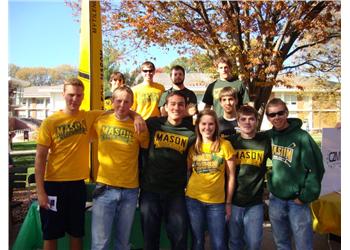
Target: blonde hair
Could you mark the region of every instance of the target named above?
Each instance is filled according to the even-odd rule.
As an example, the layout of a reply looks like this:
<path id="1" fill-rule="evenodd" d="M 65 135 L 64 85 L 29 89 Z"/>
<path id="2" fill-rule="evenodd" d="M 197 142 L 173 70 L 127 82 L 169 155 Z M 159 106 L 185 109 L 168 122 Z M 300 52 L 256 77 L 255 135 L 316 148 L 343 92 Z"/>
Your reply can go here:
<path id="1" fill-rule="evenodd" d="M 229 86 L 225 86 L 227 87 L 222 88 L 219 93 L 219 101 L 221 101 L 221 98 L 227 96 L 231 96 L 236 100 L 238 99 L 236 90 L 233 88 Z"/>
<path id="2" fill-rule="evenodd" d="M 116 97 L 116 93 L 118 92 L 122 92 L 124 91 L 128 93 L 131 97 L 132 104 L 133 102 L 134 97 L 133 92 L 131 88 L 125 85 L 123 86 L 118 87 L 113 91 L 112 96 L 112 103 Z"/>
<path id="3" fill-rule="evenodd" d="M 220 144 L 219 127 L 218 118 L 214 110 L 204 109 L 204 110 L 200 112 L 197 116 L 196 122 L 195 125 L 196 141 L 194 145 L 194 149 L 196 154 L 198 154 L 202 153 L 201 147 L 202 148 L 203 139 L 201 134 L 199 130 L 199 124 L 203 116 L 206 115 L 213 117 L 215 122 L 215 129 L 212 140 L 213 140 L 213 143 L 212 143 L 210 148 L 211 152 L 219 152 L 220 148 Z"/>

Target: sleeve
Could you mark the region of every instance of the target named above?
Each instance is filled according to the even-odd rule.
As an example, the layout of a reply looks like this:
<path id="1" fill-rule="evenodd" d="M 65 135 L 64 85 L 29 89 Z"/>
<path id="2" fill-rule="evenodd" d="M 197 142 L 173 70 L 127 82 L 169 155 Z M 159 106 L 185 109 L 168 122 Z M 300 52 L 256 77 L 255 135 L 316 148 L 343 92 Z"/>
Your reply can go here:
<path id="1" fill-rule="evenodd" d="M 223 138 L 223 142 L 222 142 L 224 147 L 223 147 L 225 151 L 224 152 L 224 156 L 225 160 L 229 160 L 230 159 L 234 156 L 235 152 L 234 148 L 233 147 L 230 142 L 224 139 Z"/>
<path id="2" fill-rule="evenodd" d="M 168 94 L 168 91 L 164 91 L 166 92 L 163 92 L 161 96 L 158 104 L 158 108 L 160 108 L 164 106 L 166 101 L 166 98 Z"/>
<path id="3" fill-rule="evenodd" d="M 49 128 L 50 124 L 48 120 L 47 119 L 43 121 L 39 129 L 37 141 L 37 144 L 40 144 L 48 147 L 51 145 L 52 141 L 52 135 Z"/>
<path id="4" fill-rule="evenodd" d="M 303 145 L 301 155 L 301 162 L 305 170 L 305 179 L 304 186 L 300 193 L 299 199 L 305 203 L 309 203 L 317 199 L 319 196 L 321 188 L 321 184 L 324 173 L 323 157 L 320 149 L 316 143 L 310 135 L 305 132 L 306 134 L 303 135 L 302 140 Z"/>
<path id="5" fill-rule="evenodd" d="M 208 105 L 213 105 L 213 90 L 215 82 L 214 82 L 210 84 L 209 84 L 205 92 L 203 97 L 202 102 Z"/>
<path id="6" fill-rule="evenodd" d="M 197 105 L 197 99 L 196 95 L 192 92 L 191 91 L 190 100 L 189 98 L 189 103 L 193 103 L 193 104 Z"/>

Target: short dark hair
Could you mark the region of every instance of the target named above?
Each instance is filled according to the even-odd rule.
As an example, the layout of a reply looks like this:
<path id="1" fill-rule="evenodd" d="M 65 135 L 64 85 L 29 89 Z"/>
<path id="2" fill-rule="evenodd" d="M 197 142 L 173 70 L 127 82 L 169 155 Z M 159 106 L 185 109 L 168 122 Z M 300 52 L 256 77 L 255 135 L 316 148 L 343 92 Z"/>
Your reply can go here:
<path id="1" fill-rule="evenodd" d="M 150 61 L 145 61 L 141 66 L 141 71 L 143 67 L 146 66 L 150 67 L 154 72 L 155 70 L 155 65 Z"/>
<path id="2" fill-rule="evenodd" d="M 183 73 L 185 77 L 185 71 L 183 67 L 179 65 L 175 65 L 171 67 L 170 72 L 170 77 L 172 75 L 172 71 L 175 70 L 181 70 Z"/>
<path id="3" fill-rule="evenodd" d="M 167 95 L 165 104 L 167 104 L 170 97 L 175 96 L 175 95 L 180 96 L 184 99 L 185 103 L 185 105 L 189 104 L 187 103 L 187 99 L 185 95 L 180 91 L 176 90 L 177 91 L 172 91 Z"/>
<path id="4" fill-rule="evenodd" d="M 239 120 L 240 116 L 243 115 L 254 115 L 254 117 L 258 120 L 259 115 L 256 109 L 255 108 L 248 105 L 243 105 L 238 109 L 237 114 L 237 120 Z"/>
<path id="5" fill-rule="evenodd" d="M 108 81 L 111 81 L 115 79 L 119 80 L 123 80 L 121 81 L 125 82 L 125 78 L 123 74 L 122 73 L 118 71 L 114 71 L 110 76 L 110 80 Z"/>

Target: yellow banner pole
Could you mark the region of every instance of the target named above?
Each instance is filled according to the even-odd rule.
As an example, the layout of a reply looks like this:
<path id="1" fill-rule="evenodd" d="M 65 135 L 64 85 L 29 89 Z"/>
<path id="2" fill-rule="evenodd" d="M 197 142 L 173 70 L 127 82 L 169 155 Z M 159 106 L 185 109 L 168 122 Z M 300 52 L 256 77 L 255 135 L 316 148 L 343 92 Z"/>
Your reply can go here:
<path id="1" fill-rule="evenodd" d="M 100 1 L 81 0 L 81 20 L 80 43 L 80 54 L 78 78 L 83 82 L 85 90 L 84 91 L 84 99 L 81 106 L 81 109 L 86 111 L 96 109 L 103 110 L 104 104 L 103 79 L 103 60 L 102 39 L 101 24 Z M 97 156 L 97 143 L 93 143 L 91 147 L 90 160 L 91 177 L 94 181 L 97 174 L 98 163 Z"/>

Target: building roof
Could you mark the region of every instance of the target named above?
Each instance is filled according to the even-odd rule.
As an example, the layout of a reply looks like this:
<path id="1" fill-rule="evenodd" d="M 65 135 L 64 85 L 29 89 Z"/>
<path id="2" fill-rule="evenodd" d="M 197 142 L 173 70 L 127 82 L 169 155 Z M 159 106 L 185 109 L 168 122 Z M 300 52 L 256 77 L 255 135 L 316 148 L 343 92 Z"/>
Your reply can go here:
<path id="1" fill-rule="evenodd" d="M 43 97 L 41 98 L 50 97 L 50 93 L 57 93 L 62 92 L 63 88 L 63 84 L 59 85 L 49 86 L 35 86 L 24 88 L 23 93 L 23 98 L 38 98 Z"/>

